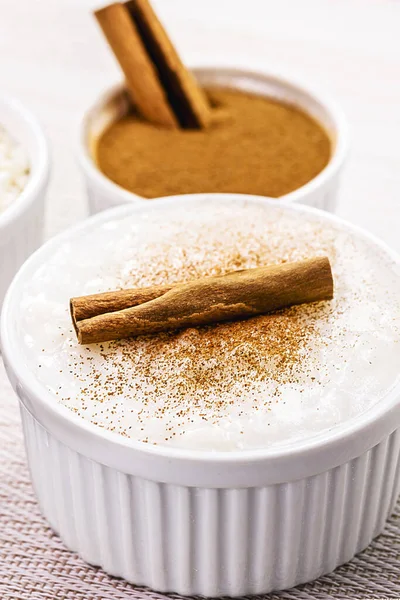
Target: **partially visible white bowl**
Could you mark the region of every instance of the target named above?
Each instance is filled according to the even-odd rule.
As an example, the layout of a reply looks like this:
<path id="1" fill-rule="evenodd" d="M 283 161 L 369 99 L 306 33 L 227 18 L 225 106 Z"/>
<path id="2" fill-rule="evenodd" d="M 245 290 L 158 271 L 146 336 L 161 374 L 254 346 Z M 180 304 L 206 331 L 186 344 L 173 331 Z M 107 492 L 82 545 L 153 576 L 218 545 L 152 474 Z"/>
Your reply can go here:
<path id="1" fill-rule="evenodd" d="M 20 195 L 10 206 L 0 213 L 0 310 L 8 286 L 18 269 L 29 255 L 38 248 L 42 241 L 44 214 L 44 200 L 49 176 L 50 166 L 49 155 L 46 140 L 42 130 L 34 115 L 16 99 L 0 94 L 0 123 L 6 130 L 27 152 L 30 165 L 30 174 L 25 188 Z"/>
<path id="2" fill-rule="evenodd" d="M 297 106 L 312 116 L 325 127 L 331 138 L 333 150 L 329 163 L 314 179 L 298 189 L 281 197 L 279 201 L 300 202 L 318 208 L 334 212 L 336 207 L 339 178 L 347 154 L 348 144 L 348 137 L 346 121 L 341 111 L 332 100 L 313 90 L 312 86 L 298 82 L 294 77 L 272 73 L 247 69 L 219 66 L 194 68 L 193 71 L 200 84 L 222 87 L 231 87 L 288 102 Z M 113 88 L 101 96 L 99 100 L 85 114 L 81 124 L 77 155 L 85 180 L 91 214 L 120 205 L 147 199 L 124 189 L 105 176 L 97 166 L 94 157 L 94 151 L 98 140 L 104 130 L 113 122 L 128 112 L 129 106 L 129 99 L 122 85 Z"/>

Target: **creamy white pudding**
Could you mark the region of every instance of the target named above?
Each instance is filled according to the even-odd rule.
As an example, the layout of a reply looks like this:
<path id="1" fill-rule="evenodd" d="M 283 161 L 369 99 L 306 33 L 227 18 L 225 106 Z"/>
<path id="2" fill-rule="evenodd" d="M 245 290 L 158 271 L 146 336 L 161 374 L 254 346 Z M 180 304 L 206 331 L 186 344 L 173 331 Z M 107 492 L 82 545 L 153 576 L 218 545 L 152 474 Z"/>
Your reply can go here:
<path id="1" fill-rule="evenodd" d="M 29 163 L 26 151 L 17 141 L 13 139 L 3 126 L 0 123 L 0 213 L 11 205 L 23 190 L 27 182 L 29 174 Z"/>
<path id="2" fill-rule="evenodd" d="M 316 435 L 362 413 L 378 401 L 400 380 L 400 274 L 394 259 L 362 235 L 323 216 L 285 206 L 236 199 L 218 200 L 214 198 L 191 201 L 184 199 L 156 206 L 149 203 L 125 217 L 98 224 L 88 224 L 83 232 L 72 234 L 25 284 L 21 309 L 24 361 L 57 401 L 96 425 L 143 442 L 207 450 L 236 450 L 279 446 Z M 88 346 L 78 345 L 68 309 L 69 297 L 121 288 L 178 282 L 237 270 L 322 255 L 330 256 L 335 283 L 335 300 L 296 307 L 242 321 Z"/>

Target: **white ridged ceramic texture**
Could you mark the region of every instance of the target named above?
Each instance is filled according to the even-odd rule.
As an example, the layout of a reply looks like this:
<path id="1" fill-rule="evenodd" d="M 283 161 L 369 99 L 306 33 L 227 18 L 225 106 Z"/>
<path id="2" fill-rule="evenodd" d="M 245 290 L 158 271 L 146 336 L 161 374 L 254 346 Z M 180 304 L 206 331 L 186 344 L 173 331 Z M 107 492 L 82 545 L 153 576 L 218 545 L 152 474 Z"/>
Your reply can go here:
<path id="1" fill-rule="evenodd" d="M 30 174 L 26 187 L 12 205 L 0 213 L 0 310 L 8 287 L 14 275 L 25 260 L 42 242 L 44 215 L 44 200 L 49 174 L 49 161 L 46 141 L 39 125 L 30 112 L 18 101 L 10 97 L 0 96 L 0 122 L 9 133 L 21 144 L 28 154 L 30 165 Z"/>
<path id="2" fill-rule="evenodd" d="M 32 206 L 19 217 L 18 222 L 13 224 L 9 231 L 9 235 L 0 236 L 0 309 L 7 289 L 12 279 L 19 268 L 30 254 L 38 248 L 42 241 L 44 214 L 44 189 Z"/>
<path id="3" fill-rule="evenodd" d="M 210 68 L 200 67 L 193 70 L 201 84 L 225 87 L 232 87 L 286 101 L 302 108 L 322 123 L 330 134 L 333 144 L 333 151 L 329 164 L 315 179 L 300 188 L 280 198 L 287 202 L 299 202 L 332 212 L 336 209 L 337 195 L 342 168 L 347 152 L 347 125 L 341 112 L 330 99 L 326 99 L 319 93 L 313 91 L 308 84 L 297 83 L 293 78 L 246 69 L 223 67 L 214 67 Z M 96 166 L 92 158 L 97 141 L 104 128 L 128 111 L 129 102 L 121 87 L 117 87 L 102 96 L 98 102 L 86 114 L 82 122 L 78 147 L 78 158 L 84 177 L 91 214 L 123 204 L 146 200 L 118 186 L 102 174 Z"/>
<path id="4" fill-rule="evenodd" d="M 373 448 L 354 460 L 320 474 L 293 482 L 261 487 L 230 489 L 188 487 L 156 482 L 120 472 L 88 459 L 61 443 L 41 426 L 21 404 L 22 416 L 28 459 L 34 486 L 42 512 L 67 546 L 78 553 L 89 563 L 103 567 L 108 573 L 162 592 L 173 591 L 184 595 L 233 596 L 265 593 L 294 586 L 328 573 L 366 547 L 382 530 L 398 495 L 400 479 L 400 432 L 396 431 Z"/>

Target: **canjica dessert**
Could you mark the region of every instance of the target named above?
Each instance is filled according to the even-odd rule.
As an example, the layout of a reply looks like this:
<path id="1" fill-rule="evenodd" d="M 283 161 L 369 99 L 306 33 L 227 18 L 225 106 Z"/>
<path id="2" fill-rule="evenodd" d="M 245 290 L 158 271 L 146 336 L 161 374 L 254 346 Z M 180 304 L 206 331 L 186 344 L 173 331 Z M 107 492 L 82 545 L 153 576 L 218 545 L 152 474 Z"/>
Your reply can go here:
<path id="1" fill-rule="evenodd" d="M 10 206 L 23 190 L 27 182 L 29 174 L 29 163 L 27 155 L 24 149 L 7 131 L 0 123 L 0 213 Z"/>
<path id="2" fill-rule="evenodd" d="M 353 229 L 316 213 L 236 198 L 201 198 L 189 201 L 185 198 L 141 207 L 131 214 L 89 226 L 58 246 L 52 257 L 25 283 L 21 326 L 27 365 L 60 403 L 97 426 L 141 442 L 192 449 L 229 451 L 279 447 L 316 436 L 366 411 L 392 389 L 399 379 L 400 343 L 400 279 L 391 257 Z M 170 285 L 241 270 L 328 256 L 331 263 L 336 291 L 332 300 L 296 306 L 242 320 L 85 345 L 78 342 L 69 314 L 69 298 L 111 290 Z"/>
<path id="3" fill-rule="evenodd" d="M 94 157 L 100 170 L 112 181 L 131 192 L 149 198 L 178 194 L 205 192 L 243 193 L 279 197 L 298 189 L 317 176 L 329 162 L 331 154 L 331 139 L 323 126 L 299 107 L 290 105 L 280 98 L 271 98 L 234 89 L 202 88 L 183 64 L 156 15 L 147 0 L 130 0 L 124 3 L 116 3 L 96 11 L 96 16 L 125 76 L 127 89 L 132 105 L 131 113 L 111 124 L 98 139 Z"/>

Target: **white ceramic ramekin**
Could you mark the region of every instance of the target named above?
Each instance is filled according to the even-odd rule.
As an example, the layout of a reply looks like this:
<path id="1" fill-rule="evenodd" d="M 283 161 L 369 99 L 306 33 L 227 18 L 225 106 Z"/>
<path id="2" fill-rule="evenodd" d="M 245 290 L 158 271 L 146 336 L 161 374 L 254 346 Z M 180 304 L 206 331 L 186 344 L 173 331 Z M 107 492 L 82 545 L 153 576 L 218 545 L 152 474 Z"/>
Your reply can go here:
<path id="1" fill-rule="evenodd" d="M 0 94 L 0 123 L 27 151 L 29 158 L 31 172 L 26 187 L 18 198 L 6 209 L 0 213 L 0 310 L 7 287 L 18 269 L 24 261 L 42 242 L 44 214 L 44 199 L 49 176 L 50 165 L 46 141 L 40 126 L 34 116 L 16 99 Z"/>
<path id="2" fill-rule="evenodd" d="M 142 203 L 103 212 L 48 242 L 25 263 L 9 289 L 3 309 L 1 335 L 5 364 L 10 380 L 19 397 L 28 459 L 33 482 L 42 512 L 69 548 L 76 551 L 89 563 L 102 566 L 109 573 L 160 591 L 210 596 L 259 594 L 290 587 L 316 578 L 350 559 L 380 533 L 398 495 L 400 479 L 400 385 L 365 413 L 315 437 L 294 443 L 287 448 L 228 452 L 188 451 L 136 442 L 92 425 L 61 405 L 32 374 L 24 361 L 21 349 L 23 332 L 19 330 L 19 309 L 25 283 L 40 265 L 50 257 L 59 245 L 108 220 L 143 209 Z M 400 259 L 373 237 L 327 213 L 299 205 L 286 205 L 287 210 L 318 214 L 328 222 L 334 222 L 375 244 L 400 265 Z M 274 201 L 248 196 L 214 195 L 214 202 L 242 200 L 270 203 Z M 191 201 L 189 196 L 154 200 L 153 209 L 162 204 Z"/>
<path id="3" fill-rule="evenodd" d="M 222 87 L 231 87 L 286 101 L 300 107 L 315 118 L 324 126 L 331 136 L 333 151 L 329 163 L 315 178 L 305 185 L 280 199 L 290 202 L 299 202 L 312 206 L 334 212 L 336 206 L 339 181 L 342 168 L 347 153 L 348 137 L 346 121 L 341 111 L 333 101 L 316 92 L 307 84 L 299 83 L 292 77 L 247 69 L 216 66 L 218 67 L 203 67 L 192 69 L 202 85 L 210 85 Z M 146 199 L 124 189 L 107 178 L 98 168 L 93 158 L 97 140 L 107 126 L 127 112 L 130 103 L 123 87 L 119 86 L 104 94 L 100 99 L 85 115 L 81 124 L 77 155 L 85 180 L 91 214 L 119 205 Z"/>

